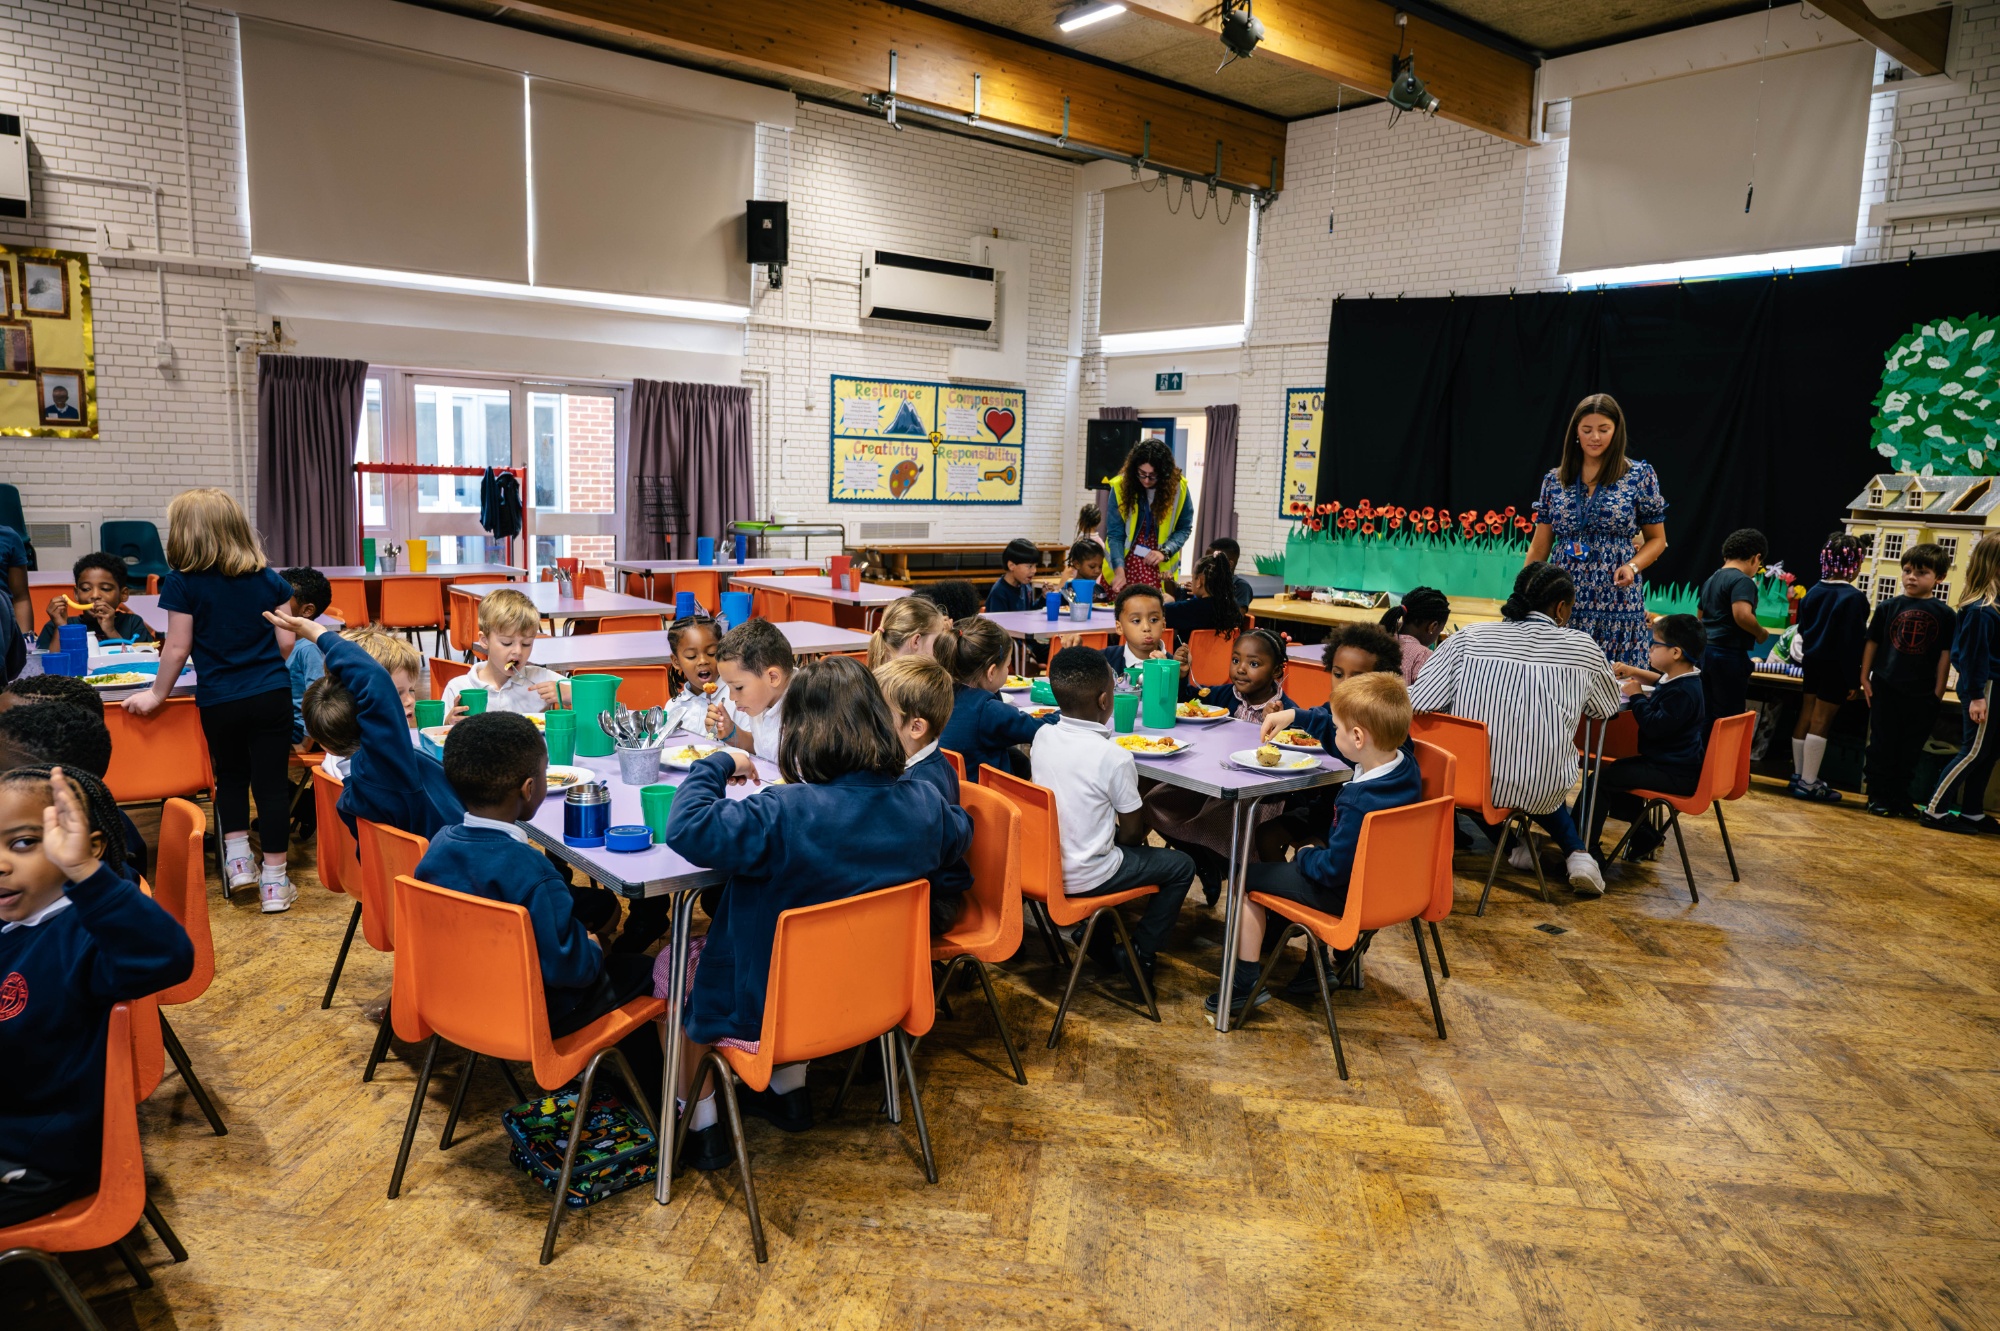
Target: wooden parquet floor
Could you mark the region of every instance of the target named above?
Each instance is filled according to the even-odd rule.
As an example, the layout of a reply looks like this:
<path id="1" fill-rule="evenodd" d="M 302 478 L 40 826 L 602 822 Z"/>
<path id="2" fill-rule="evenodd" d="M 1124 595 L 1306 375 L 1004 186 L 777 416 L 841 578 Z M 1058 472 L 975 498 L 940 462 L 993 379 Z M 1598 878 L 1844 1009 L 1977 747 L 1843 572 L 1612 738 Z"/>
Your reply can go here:
<path id="1" fill-rule="evenodd" d="M 1624 869 L 1603 901 L 1540 900 L 1502 886 L 1484 920 L 1471 916 L 1484 863 L 1460 858 L 1459 912 L 1444 926 L 1453 977 L 1442 985 L 1450 1040 L 1436 1040 L 1408 936 L 1378 938 L 1366 992 L 1336 996 L 1354 1079 L 1340 1083 L 1315 1011 L 1280 1000 L 1223 1038 L 1201 1016 L 1220 951 L 1191 941 L 1161 967 L 1163 1026 L 1131 1014 L 1103 984 L 1078 1001 L 1058 1052 L 1042 1048 L 1059 985 L 1031 937 L 999 986 L 1031 1077 L 1017 1087 L 975 992 L 918 1053 L 941 1183 L 924 1185 L 910 1123 L 891 1128 L 863 1094 L 839 1118 L 797 1138 L 749 1125 L 772 1261 L 755 1265 L 733 1175 L 682 1178 L 669 1208 L 632 1191 L 566 1221 L 553 1266 L 536 1265 L 546 1195 L 507 1165 L 498 1115 L 511 1098 L 489 1070 L 471 1087 L 465 1141 L 435 1149 L 454 1076 L 438 1078 L 401 1200 L 384 1192 L 415 1069 L 393 1057 L 371 1086 L 358 1076 L 374 1030 L 360 1008 L 387 988 L 389 966 L 359 943 L 333 1009 L 317 1003 L 350 904 L 307 881 L 292 913 L 264 918 L 252 904 L 217 908 L 218 983 L 173 1019 L 232 1128 L 215 1139 L 174 1075 L 141 1111 L 153 1192 L 193 1255 L 177 1267 L 148 1245 L 156 1288 L 140 1294 L 108 1254 L 68 1261 L 111 1328 L 1038 1327 L 1996 1328 L 2000 1315 L 2000 839 L 1953 838 L 1789 800 L 1764 783 L 1730 811 L 1744 882 L 1731 884 L 1711 818 L 1689 837 L 1704 900 L 1691 907 L 1675 861 Z M 0 1325 L 22 1330 L 69 1325 L 30 1278 L 0 1273 Z M 823 1110 L 840 1069 L 829 1062 L 812 1079 Z M 1218 921 L 1190 906 L 1187 932 L 1217 935 Z"/>

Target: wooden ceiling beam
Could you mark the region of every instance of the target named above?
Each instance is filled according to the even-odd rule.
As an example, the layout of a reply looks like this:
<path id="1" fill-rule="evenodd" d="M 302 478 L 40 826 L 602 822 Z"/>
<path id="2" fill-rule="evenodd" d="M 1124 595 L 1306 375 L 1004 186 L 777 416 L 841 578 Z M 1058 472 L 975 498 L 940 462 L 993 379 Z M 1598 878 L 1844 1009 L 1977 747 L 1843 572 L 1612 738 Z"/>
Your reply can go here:
<path id="1" fill-rule="evenodd" d="M 604 34 L 768 73 L 781 81 L 867 94 L 888 92 L 889 52 L 898 52 L 898 99 L 966 114 L 974 109 L 974 76 L 980 74 L 982 118 L 1053 136 L 1064 133 L 1065 97 L 1072 140 L 1136 156 L 1150 139 L 1150 159 L 1204 176 L 1215 170 L 1218 141 L 1222 149 L 1221 177 L 1233 183 L 1264 187 L 1281 185 L 1286 129 L 1280 119 L 1115 68 L 877 0 L 533 0 L 510 8 L 582 26 Z"/>
<path id="2" fill-rule="evenodd" d="M 1265 38 L 1251 59 L 1275 61 L 1379 97 L 1388 94 L 1391 64 L 1403 35 L 1394 24 L 1395 9 L 1381 0 L 1257 0 L 1254 11 L 1265 27 Z M 1535 68 L 1532 63 L 1411 15 L 1408 20 L 1406 49 L 1416 55 L 1416 72 L 1440 100 L 1439 116 L 1520 144 L 1532 142 Z M 1219 28 L 1215 19 L 1202 20 L 1215 6 L 1205 0 L 1126 0 L 1131 12 L 1185 29 L 1213 32 Z"/>
<path id="3" fill-rule="evenodd" d="M 1895 18 L 1877 17 L 1863 0 L 1815 0 L 1816 7 L 1917 75 L 1926 76 L 1944 72 L 1954 6 L 1945 6 Z"/>

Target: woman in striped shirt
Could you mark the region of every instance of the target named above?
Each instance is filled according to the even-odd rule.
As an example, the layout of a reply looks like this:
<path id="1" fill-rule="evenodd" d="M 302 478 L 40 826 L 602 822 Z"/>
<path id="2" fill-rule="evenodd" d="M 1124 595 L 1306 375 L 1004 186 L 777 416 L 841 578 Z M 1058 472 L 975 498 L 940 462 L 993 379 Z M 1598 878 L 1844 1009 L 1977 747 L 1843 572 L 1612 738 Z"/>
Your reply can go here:
<path id="1" fill-rule="evenodd" d="M 1440 711 L 1485 723 L 1489 733 L 1491 804 L 1528 813 L 1557 841 L 1566 856 L 1570 884 L 1576 890 L 1599 896 L 1603 890 L 1602 873 L 1584 846 L 1564 798 L 1579 773 L 1574 736 L 1583 713 L 1602 720 L 1621 707 L 1620 689 L 1602 649 L 1590 635 L 1567 628 L 1577 593 L 1569 573 L 1552 563 L 1534 562 L 1523 568 L 1502 610 L 1503 622 L 1471 625 L 1443 640 L 1424 666 L 1410 695 L 1417 712 Z M 1525 846 L 1514 849 L 1509 862 L 1522 871 L 1534 867 Z"/>

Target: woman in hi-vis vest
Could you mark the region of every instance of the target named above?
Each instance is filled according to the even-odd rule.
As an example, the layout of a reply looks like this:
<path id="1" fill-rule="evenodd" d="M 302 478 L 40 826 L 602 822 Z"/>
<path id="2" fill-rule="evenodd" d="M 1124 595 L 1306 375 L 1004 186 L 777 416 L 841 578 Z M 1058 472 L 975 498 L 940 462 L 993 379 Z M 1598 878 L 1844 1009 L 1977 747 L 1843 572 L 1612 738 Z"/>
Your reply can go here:
<path id="1" fill-rule="evenodd" d="M 1119 475 L 1111 479 L 1112 506 L 1107 516 L 1106 535 L 1115 588 L 1121 589 L 1129 583 L 1156 586 L 1177 572 L 1180 552 L 1192 534 L 1194 514 L 1188 487 L 1169 446 L 1158 440 L 1143 440 L 1130 451 Z"/>

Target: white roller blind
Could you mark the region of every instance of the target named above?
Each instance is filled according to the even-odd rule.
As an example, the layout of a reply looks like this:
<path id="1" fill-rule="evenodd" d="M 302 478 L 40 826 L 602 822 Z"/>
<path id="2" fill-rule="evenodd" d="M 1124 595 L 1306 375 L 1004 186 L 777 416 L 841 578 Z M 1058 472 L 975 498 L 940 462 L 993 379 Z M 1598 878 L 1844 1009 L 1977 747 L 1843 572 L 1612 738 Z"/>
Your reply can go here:
<path id="1" fill-rule="evenodd" d="M 618 96 L 539 80 L 532 81 L 535 281 L 538 285 L 749 305 L 750 277 L 744 239 L 744 202 L 754 194 L 755 130 L 749 123 L 689 115 Z"/>
<path id="2" fill-rule="evenodd" d="M 1572 106 L 1560 271 L 1571 272 L 1852 243 L 1856 228 L 1874 56 L 1874 48 L 1858 41 L 1576 98 Z M 1757 155 L 1752 211 L 1743 211 L 1754 142 Z"/>
<path id="3" fill-rule="evenodd" d="M 1184 199 L 1177 180 L 1165 180 L 1150 192 L 1140 183 L 1105 190 L 1099 330 L 1108 335 L 1244 323 L 1249 223 L 1253 205 L 1246 200 L 1232 204 L 1226 194 L 1206 203 L 1200 190 Z M 1169 199 L 1181 200 L 1178 213 L 1168 212 Z M 1196 201 L 1203 203 L 1201 219 L 1194 216 Z M 1216 219 L 1227 212 L 1226 225 Z"/>
<path id="4" fill-rule="evenodd" d="M 528 281 L 524 91 L 520 74 L 247 18 L 241 19 L 242 73 L 253 250 L 261 255 L 516 282 Z"/>

